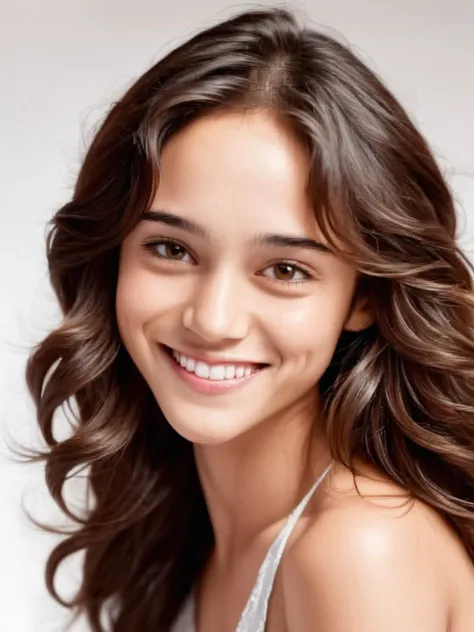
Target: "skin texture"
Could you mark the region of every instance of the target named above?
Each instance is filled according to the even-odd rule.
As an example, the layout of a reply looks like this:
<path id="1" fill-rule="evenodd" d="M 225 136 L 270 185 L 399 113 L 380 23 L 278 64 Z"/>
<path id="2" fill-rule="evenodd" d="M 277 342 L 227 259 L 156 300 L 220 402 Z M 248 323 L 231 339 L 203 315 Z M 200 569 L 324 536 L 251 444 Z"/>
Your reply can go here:
<path id="1" fill-rule="evenodd" d="M 216 548 L 197 588 L 197 628 L 208 632 L 234 629 L 268 547 L 283 525 L 286 517 L 330 461 L 328 448 L 318 423 L 317 382 L 328 366 L 342 329 L 361 330 L 373 321 L 361 297 L 350 310 L 358 273 L 327 251 L 254 243 L 262 232 L 307 237 L 322 242 L 305 189 L 308 165 L 305 151 L 269 111 L 227 113 L 201 118 L 173 137 L 164 148 L 159 186 L 151 207 L 199 224 L 206 234 L 201 236 L 162 222 L 142 220 L 122 245 L 116 304 L 118 324 L 123 341 L 173 429 L 194 443 L 197 464 L 216 538 Z M 472 581 L 465 557 L 444 523 L 420 519 L 428 509 L 394 520 L 358 497 L 348 472 L 338 465 L 315 494 L 291 538 L 270 601 L 268 630 L 304 632 L 317 628 L 319 632 L 444 631 L 459 595 L 445 579 L 456 558 Z M 270 365 L 236 392 L 210 396 L 193 390 L 174 373 L 162 344 L 192 355 L 264 363 Z M 438 555 L 438 540 L 457 546 L 457 556 Z M 142 244 L 165 238 L 179 242 L 180 248 L 157 243 L 153 253 Z M 401 493 L 389 481 L 379 482 L 376 493 Z M 281 270 L 284 261 L 301 267 Z M 459 623 L 453 632 L 468 632 Z M 373 483 L 367 482 L 366 492 L 373 493 Z"/>
<path id="2" fill-rule="evenodd" d="M 366 468 L 367 476 L 358 478 L 359 489 L 366 499 L 358 497 L 351 475 L 342 469 L 337 470 L 323 506 L 292 545 L 282 563 L 283 589 L 288 629 L 294 632 L 309 632 L 317 621 L 318 632 L 379 632 L 405 631 L 412 632 L 469 632 L 474 618 L 472 596 L 474 592 L 474 571 L 470 560 L 455 534 L 433 509 L 418 501 L 407 502 L 395 484 L 385 480 L 375 480 L 376 473 Z"/>

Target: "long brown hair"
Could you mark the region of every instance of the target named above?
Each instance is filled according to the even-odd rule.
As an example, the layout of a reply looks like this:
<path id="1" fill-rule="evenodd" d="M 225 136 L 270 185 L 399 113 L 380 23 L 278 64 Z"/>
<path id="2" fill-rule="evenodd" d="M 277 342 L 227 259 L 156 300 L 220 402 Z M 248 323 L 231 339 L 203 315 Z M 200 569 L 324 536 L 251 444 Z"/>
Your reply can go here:
<path id="1" fill-rule="evenodd" d="M 106 115 L 85 156 L 71 200 L 55 213 L 47 240 L 50 279 L 64 316 L 62 323 L 34 348 L 28 361 L 26 377 L 48 449 L 34 458 L 44 459 L 49 493 L 78 526 L 52 551 L 45 570 L 49 591 L 61 602 L 86 615 L 93 631 L 104 631 L 103 615 L 108 612 L 114 632 L 168 630 L 213 548 L 213 533 L 196 469 L 192 445 L 171 428 L 120 340 L 115 316 L 115 295 L 120 245 L 153 199 L 158 184 L 162 147 L 173 134 L 198 117 L 232 108 L 271 108 L 307 148 L 310 159 L 308 190 L 320 228 L 343 259 L 361 271 L 362 287 L 374 307 L 375 325 L 349 339 L 342 335 L 330 367 L 321 382 L 325 423 L 333 457 L 355 471 L 354 459 L 367 460 L 439 512 L 456 530 L 474 560 L 474 307 L 471 265 L 456 243 L 456 217 L 452 195 L 427 144 L 393 95 L 345 44 L 303 25 L 289 10 L 277 8 L 244 12 L 201 32 L 173 50 L 136 81 Z M 82 585 L 70 603 L 63 601 L 52 583 L 63 558 L 84 551 Z M 93 504 L 84 516 L 75 516 L 65 503 L 63 489 L 67 477 L 86 467 Z M 56 440 L 53 431 L 53 413 L 76 402 L 75 423 L 68 439 Z"/>

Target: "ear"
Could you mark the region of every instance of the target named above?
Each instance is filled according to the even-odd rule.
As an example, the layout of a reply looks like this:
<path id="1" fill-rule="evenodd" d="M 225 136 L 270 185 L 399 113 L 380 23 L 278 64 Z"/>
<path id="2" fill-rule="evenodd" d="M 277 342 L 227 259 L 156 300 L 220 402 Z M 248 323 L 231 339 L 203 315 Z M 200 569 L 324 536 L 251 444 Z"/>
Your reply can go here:
<path id="1" fill-rule="evenodd" d="M 344 330 L 354 332 L 358 332 L 364 330 L 374 323 L 375 318 L 371 303 L 369 296 L 366 292 L 361 291 L 360 286 L 356 291 L 344 326 Z"/>

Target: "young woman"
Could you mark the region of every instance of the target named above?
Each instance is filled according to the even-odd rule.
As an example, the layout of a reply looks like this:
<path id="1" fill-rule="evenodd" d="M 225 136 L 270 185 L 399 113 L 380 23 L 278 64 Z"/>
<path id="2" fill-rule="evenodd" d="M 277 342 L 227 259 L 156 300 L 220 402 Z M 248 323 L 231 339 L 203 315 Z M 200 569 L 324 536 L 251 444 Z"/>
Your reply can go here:
<path id="1" fill-rule="evenodd" d="M 51 495 L 79 525 L 52 553 L 46 569 L 49 590 L 63 603 L 52 582 L 60 562 L 75 552 L 84 552 L 82 585 L 70 606 L 86 616 L 93 631 L 302 632 L 471 632 L 474 619 L 474 306 L 470 264 L 456 244 L 456 218 L 451 194 L 425 141 L 383 83 L 343 45 L 304 26 L 286 9 L 245 12 L 194 36 L 148 70 L 111 109 L 88 150 L 71 200 L 55 213 L 47 245 L 51 280 L 65 319 L 31 354 L 26 375 L 48 449 L 43 455 Z M 86 466 L 93 501 L 85 516 L 73 516 L 62 496 L 66 477 Z M 61 442 L 53 437 L 53 413 L 73 400 L 78 404 L 71 436 Z"/>

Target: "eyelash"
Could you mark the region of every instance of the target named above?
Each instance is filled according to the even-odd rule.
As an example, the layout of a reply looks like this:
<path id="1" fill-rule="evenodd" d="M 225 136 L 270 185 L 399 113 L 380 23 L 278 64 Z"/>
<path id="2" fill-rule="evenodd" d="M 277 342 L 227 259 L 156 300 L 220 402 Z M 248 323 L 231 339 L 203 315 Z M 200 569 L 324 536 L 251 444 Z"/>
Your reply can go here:
<path id="1" fill-rule="evenodd" d="M 186 251 L 186 253 L 190 254 L 187 248 L 183 244 L 176 240 L 169 238 L 162 238 L 158 240 L 151 240 L 144 243 L 143 246 L 152 256 L 176 265 L 182 261 L 178 260 L 174 260 L 161 255 L 156 252 L 156 247 L 160 245 L 167 244 L 175 245 Z M 283 283 L 293 288 L 308 281 L 314 280 L 314 277 L 304 268 L 295 262 L 287 260 L 280 260 L 267 267 L 277 266 L 275 265 L 282 264 L 289 265 L 297 271 L 305 274 L 307 278 L 294 281 L 281 280 L 265 276 L 269 280 L 279 284 Z"/>

